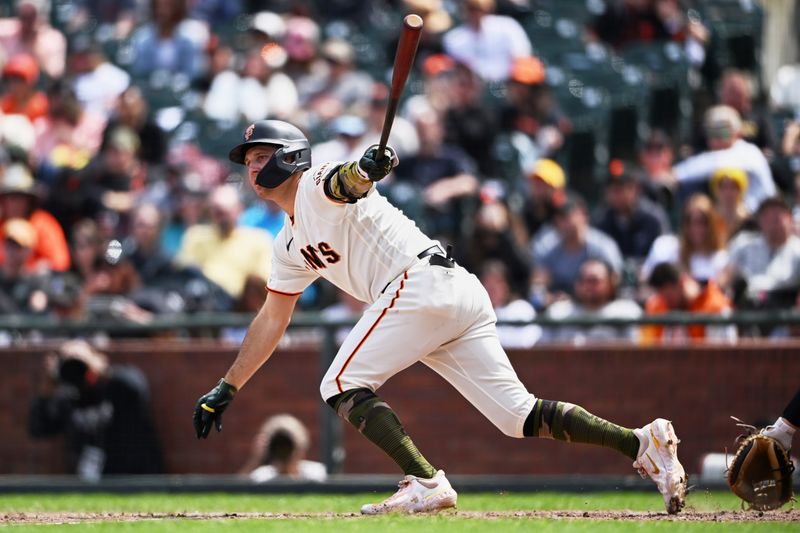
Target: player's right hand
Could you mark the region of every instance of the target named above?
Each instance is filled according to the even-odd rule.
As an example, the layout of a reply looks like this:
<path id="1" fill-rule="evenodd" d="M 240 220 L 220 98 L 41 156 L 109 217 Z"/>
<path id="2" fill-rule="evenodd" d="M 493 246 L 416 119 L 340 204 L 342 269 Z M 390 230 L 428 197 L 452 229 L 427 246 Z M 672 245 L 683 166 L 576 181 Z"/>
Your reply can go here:
<path id="1" fill-rule="evenodd" d="M 387 146 L 382 154 L 378 154 L 379 145 L 375 144 L 368 148 L 358 162 L 358 166 L 361 173 L 368 177 L 369 180 L 374 182 L 379 181 L 387 176 L 391 171 L 395 167 L 400 163 L 395 151 L 392 148 Z"/>
<path id="2" fill-rule="evenodd" d="M 198 439 L 207 437 L 213 424 L 220 433 L 222 426 L 221 420 L 222 414 L 232 400 L 237 391 L 235 387 L 220 379 L 219 383 L 208 393 L 200 397 L 196 404 L 193 416 L 193 422 L 196 433 Z"/>

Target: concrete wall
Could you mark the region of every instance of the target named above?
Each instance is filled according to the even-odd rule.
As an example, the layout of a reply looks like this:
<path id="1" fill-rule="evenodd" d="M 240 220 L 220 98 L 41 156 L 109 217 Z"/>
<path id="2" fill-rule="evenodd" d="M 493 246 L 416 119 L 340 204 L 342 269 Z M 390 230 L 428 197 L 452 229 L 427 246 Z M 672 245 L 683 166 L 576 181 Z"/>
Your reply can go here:
<path id="1" fill-rule="evenodd" d="M 773 421 L 800 385 L 800 342 L 786 345 L 701 346 L 645 349 L 632 347 L 545 348 L 509 354 L 522 381 L 540 398 L 576 402 L 595 414 L 630 427 L 640 426 L 659 416 L 672 419 L 681 440 L 680 456 L 689 473 L 698 472 L 701 454 L 732 449 L 738 430 L 728 416 L 734 415 L 748 422 Z M 154 340 L 116 343 L 108 351 L 113 362 L 137 364 L 150 379 L 154 411 L 169 473 L 234 473 L 245 463 L 252 437 L 265 417 L 282 411 L 292 412 L 308 425 L 312 435 L 311 458 L 319 457 L 322 400 L 318 397 L 319 351 L 315 347 L 286 349 L 276 354 L 241 392 L 225 415 L 223 432 L 201 442 L 195 438 L 190 418 L 196 397 L 208 391 L 225 372 L 237 349 L 207 342 L 177 342 Z M 515 440 L 502 435 L 434 372 L 418 364 L 394 377 L 379 392 L 397 411 L 410 434 L 431 463 L 455 474 L 629 474 L 630 460 L 602 448 L 531 439 Z M 0 474 L 65 473 L 61 442 L 31 440 L 26 434 L 27 407 L 41 377 L 41 366 L 46 347 L 3 349 L 0 354 L 3 376 L 0 391 L 0 458 Z M 349 426 L 343 428 L 344 473 L 396 473 L 395 465 Z"/>

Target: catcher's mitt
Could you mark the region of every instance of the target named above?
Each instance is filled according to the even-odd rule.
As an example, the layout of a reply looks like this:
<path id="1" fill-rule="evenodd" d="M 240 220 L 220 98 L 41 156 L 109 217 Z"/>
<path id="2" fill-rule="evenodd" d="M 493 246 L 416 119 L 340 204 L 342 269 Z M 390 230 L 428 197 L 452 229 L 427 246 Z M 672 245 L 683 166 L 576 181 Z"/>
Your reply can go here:
<path id="1" fill-rule="evenodd" d="M 739 446 L 727 470 L 727 481 L 732 491 L 754 510 L 766 510 L 777 509 L 793 498 L 792 477 L 794 466 L 787 452 L 777 440 L 761 433 L 753 426 L 740 423 L 738 425 L 745 428 L 749 433 L 736 438 Z"/>

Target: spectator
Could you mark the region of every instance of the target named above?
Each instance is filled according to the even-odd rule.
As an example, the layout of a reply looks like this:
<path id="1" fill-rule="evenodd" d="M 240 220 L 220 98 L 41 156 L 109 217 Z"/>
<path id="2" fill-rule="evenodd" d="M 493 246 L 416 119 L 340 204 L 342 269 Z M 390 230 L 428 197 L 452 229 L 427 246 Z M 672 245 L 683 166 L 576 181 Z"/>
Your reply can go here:
<path id="1" fill-rule="evenodd" d="M 69 58 L 69 69 L 75 94 L 84 109 L 107 119 L 112 112 L 119 97 L 130 85 L 130 77 L 128 73 L 108 60 L 100 47 L 99 43 L 95 42 L 90 35 L 80 35 L 74 37 Z"/>
<path id="2" fill-rule="evenodd" d="M 536 310 L 531 304 L 513 291 L 509 273 L 502 262 L 495 260 L 489 260 L 482 265 L 480 279 L 488 294 L 498 320 L 532 322 L 536 317 Z M 530 348 L 538 342 L 542 334 L 541 328 L 537 325 L 532 324 L 523 326 L 501 325 L 497 326 L 497 334 L 503 348 L 520 349 Z"/>
<path id="3" fill-rule="evenodd" d="M 599 39 L 617 49 L 633 44 L 670 39 L 671 33 L 664 20 L 659 17 L 654 0 L 613 0 L 602 4 L 602 11 L 593 17 L 589 22 L 587 28 L 590 39 L 595 40 Z"/>
<path id="4" fill-rule="evenodd" d="M 323 61 L 320 71 L 322 75 L 315 86 L 307 85 L 301 93 L 301 107 L 309 116 L 305 122 L 309 124 L 327 124 L 334 118 L 343 114 L 357 114 L 366 110 L 372 96 L 372 79 L 367 73 L 356 68 L 355 53 L 351 44 L 343 39 L 330 38 L 321 45 L 319 54 Z"/>
<path id="5" fill-rule="evenodd" d="M 255 275 L 248 275 L 245 281 L 241 296 L 235 303 L 223 289 L 214 284 L 205 288 L 206 294 L 198 294 L 204 301 L 206 310 L 225 311 L 231 310 L 235 312 L 256 314 L 262 306 L 267 296 L 267 288 L 262 277 Z M 219 338 L 223 341 L 239 346 L 243 341 L 249 328 L 245 327 L 225 327 L 220 330 Z M 198 288 L 202 287 L 196 279 L 192 284 Z M 208 302 L 208 296 L 213 296 L 215 302 Z M 206 284 L 212 284 L 207 279 Z M 190 294 L 195 291 L 185 291 Z"/>
<path id="6" fill-rule="evenodd" d="M 783 65 L 777 71 L 769 89 L 769 98 L 771 106 L 777 111 L 800 113 L 800 62 Z"/>
<path id="7" fill-rule="evenodd" d="M 162 251 L 160 236 L 162 225 L 162 214 L 154 204 L 142 204 L 134 209 L 132 215 L 131 231 L 123 243 L 123 253 L 130 261 L 144 285 L 154 285 L 175 273 L 175 269 L 170 258 Z"/>
<path id="8" fill-rule="evenodd" d="M 308 430 L 298 418 L 288 414 L 280 414 L 267 418 L 253 441 L 250 457 L 242 469 L 242 473 L 247 475 L 254 483 L 263 483 L 278 479 L 287 479 L 323 482 L 327 477 L 327 471 L 324 464 L 306 459 L 310 441 Z"/>
<path id="9" fill-rule="evenodd" d="M 418 153 L 402 159 L 395 171 L 395 188 L 403 184 L 414 189 L 413 197 L 420 199 L 423 205 L 421 216 L 416 222 L 428 233 L 459 248 L 465 243 L 464 221 L 472 220 L 471 214 L 475 210 L 479 185 L 475 164 L 468 154 L 458 147 L 445 142 L 443 125 L 438 114 L 417 117 L 415 123 L 417 135 L 420 141 L 420 149 Z"/>
<path id="10" fill-rule="evenodd" d="M 463 9 L 464 23 L 448 31 L 443 38 L 443 46 L 446 53 L 460 62 L 466 65 L 485 81 L 496 82 L 504 82 L 509 78 L 514 59 L 531 55 L 532 51 L 530 40 L 521 25 L 514 19 L 508 16 L 495 14 L 495 0 L 464 0 L 460 3 Z"/>
<path id="11" fill-rule="evenodd" d="M 655 240 L 642 266 L 640 274 L 641 279 L 644 283 L 649 279 L 656 265 L 664 262 L 677 265 L 698 281 L 717 280 L 728 259 L 728 253 L 726 248 L 727 236 L 724 232 L 722 222 L 709 197 L 698 193 L 690 198 L 684 209 L 680 225 L 680 235 L 668 234 L 662 235 Z"/>
<path id="12" fill-rule="evenodd" d="M 534 165 L 528 176 L 528 193 L 525 198 L 522 210 L 522 215 L 529 238 L 544 228 L 552 225 L 556 209 L 556 205 L 564 200 L 567 182 L 565 173 L 562 168 L 556 161 L 548 159 L 539 159 Z"/>
<path id="13" fill-rule="evenodd" d="M 498 121 L 495 110 L 487 105 L 483 97 L 484 86 L 480 78 L 466 66 L 462 64 L 455 64 L 451 77 L 446 110 L 444 116 L 446 142 L 459 146 L 474 158 L 477 164 L 480 174 L 485 177 L 493 177 L 498 174 L 499 169 L 492 151 L 498 131 Z"/>
<path id="14" fill-rule="evenodd" d="M 800 112 L 794 120 L 787 120 L 782 138 L 779 157 L 776 162 L 776 166 L 784 166 L 783 173 L 792 176 L 791 181 L 793 187 L 787 189 L 792 189 L 795 194 L 799 192 L 796 181 L 800 171 Z"/>
<path id="15" fill-rule="evenodd" d="M 205 108 L 205 101 L 215 79 L 220 78 L 221 83 L 220 87 L 229 87 L 238 85 L 239 79 L 236 69 L 240 67 L 241 58 L 228 43 L 221 41 L 217 35 L 213 35 L 210 39 L 205 51 L 208 67 L 201 76 L 193 81 L 192 88 L 203 96 L 203 104 Z M 218 98 L 214 98 L 214 105 L 209 107 L 208 111 L 204 109 L 204 114 L 209 115 L 209 110 L 213 114 L 217 109 L 218 104 L 222 109 L 222 114 L 228 115 L 233 114 L 237 107 L 238 102 L 223 102 Z M 256 32 L 249 32 L 245 39 L 248 43 L 244 50 L 260 50 L 266 43 L 257 45 L 249 44 L 255 41 Z"/>
<path id="16" fill-rule="evenodd" d="M 733 69 L 724 72 L 719 83 L 719 103 L 733 108 L 738 112 L 742 120 L 741 133 L 741 138 L 750 143 L 759 147 L 769 159 L 773 155 L 778 144 L 770 116 L 766 111 L 756 106 L 754 95 L 754 82 L 746 73 Z"/>
<path id="17" fill-rule="evenodd" d="M 186 24 L 187 18 L 187 0 L 150 0 L 152 19 L 136 29 L 131 36 L 132 54 L 131 71 L 134 77 L 143 78 L 156 74 L 179 75 L 185 78 L 187 82 L 200 77 L 205 69 L 203 50 L 201 45 L 202 37 L 194 36 L 191 26 Z"/>
<path id="18" fill-rule="evenodd" d="M 202 21 L 212 28 L 221 25 L 229 24 L 237 18 L 242 12 L 242 4 L 241 0 L 194 0 L 191 4 L 190 14 L 191 18 Z"/>
<path id="19" fill-rule="evenodd" d="M 731 303 L 713 279 L 703 285 L 675 264 L 669 263 L 659 263 L 653 270 L 648 281 L 655 292 L 645 302 L 645 315 L 655 315 L 671 312 L 682 312 L 723 315 L 729 314 L 731 310 Z M 737 338 L 735 326 L 729 325 L 648 325 L 642 327 L 642 340 L 645 344 L 662 343 L 679 343 L 704 339 L 718 341 L 735 342 Z"/>
<path id="20" fill-rule="evenodd" d="M 756 227 L 755 222 L 744 203 L 744 195 L 748 185 L 747 175 L 742 169 L 731 167 L 724 167 L 715 171 L 712 175 L 710 185 L 715 209 L 719 215 L 723 225 L 722 231 L 728 240 L 742 230 L 753 231 Z"/>
<path id="21" fill-rule="evenodd" d="M 642 309 L 635 301 L 617 297 L 618 277 L 607 263 L 597 259 L 589 259 L 581 264 L 574 288 L 574 298 L 556 301 L 547 308 L 545 316 L 556 321 L 566 319 L 609 319 L 632 320 L 638 319 L 642 314 Z M 591 342 L 622 340 L 636 342 L 639 337 L 639 328 L 635 326 L 624 326 L 588 325 L 586 326 L 548 326 L 544 328 L 542 342 L 554 342 L 580 345 Z"/>
<path id="22" fill-rule="evenodd" d="M 70 267 L 70 258 L 68 246 L 62 227 L 50 212 L 38 206 L 39 201 L 34 182 L 29 170 L 22 164 L 16 163 L 6 168 L 0 188 L 0 220 L 19 218 L 26 220 L 34 229 L 36 236 L 32 245 L 32 251 L 27 260 L 27 268 L 32 271 L 64 271 Z M 0 264 L 5 260 L 0 250 Z"/>
<path id="23" fill-rule="evenodd" d="M 83 203 L 78 213 L 99 220 L 100 214 L 109 215 L 114 222 L 115 230 L 123 233 L 128 231 L 129 215 L 144 187 L 147 168 L 137 156 L 140 147 L 138 134 L 126 126 L 118 126 L 114 131 L 109 133 L 107 143 L 103 149 L 82 172 L 80 187 L 75 193 L 78 201 Z"/>
<path id="24" fill-rule="evenodd" d="M 84 109 L 71 86 L 65 82 L 59 81 L 51 85 L 47 90 L 48 106 L 48 114 L 35 120 L 33 124 L 36 135 L 36 145 L 31 152 L 34 161 L 42 166 L 44 181 L 51 185 L 61 177 L 59 173 L 63 170 L 81 171 L 87 165 L 90 159 L 96 155 L 101 146 L 103 130 L 106 126 L 106 120 L 104 116 Z"/>
<path id="25" fill-rule="evenodd" d="M 196 267 L 180 267 L 162 250 L 160 236 L 162 225 L 162 214 L 155 205 L 146 203 L 138 206 L 133 212 L 131 233 L 122 244 L 123 257 L 133 266 L 142 282 L 140 286 L 127 295 L 132 301 L 147 311 L 155 313 L 173 313 L 180 312 L 189 313 L 201 311 L 229 311 L 234 303 L 224 290 L 210 281 Z M 250 305 L 248 299 L 259 300 L 259 293 L 265 290 L 260 278 L 252 282 L 246 281 L 242 300 L 246 300 L 238 311 L 247 312 L 258 308 L 263 301 L 263 295 L 258 303 Z"/>
<path id="26" fill-rule="evenodd" d="M 34 57 L 39 66 L 50 79 L 58 79 L 64 74 L 66 55 L 66 40 L 63 34 L 51 26 L 48 22 L 50 14 L 50 2 L 46 0 L 15 0 L 17 17 L 12 18 L 0 19 L 0 49 L 4 50 L 7 57 L 12 57 L 21 54 L 27 54 Z"/>
<path id="27" fill-rule="evenodd" d="M 97 34 L 104 34 L 115 40 L 121 41 L 128 38 L 136 23 L 138 5 L 143 3 L 139 0 L 118 0 L 112 3 L 105 0 L 79 0 L 75 2 L 73 16 L 70 21 L 70 30 L 74 31 L 89 26 L 89 21 L 94 19 L 98 26 Z"/>
<path id="28" fill-rule="evenodd" d="M 336 162 L 351 160 L 360 157 L 367 142 L 365 135 L 367 131 L 367 124 L 359 115 L 342 115 L 331 121 L 330 128 L 335 137 L 313 145 L 312 150 L 315 163 Z"/>
<path id="29" fill-rule="evenodd" d="M 475 224 L 467 246 L 455 250 L 459 263 L 464 265 L 470 271 L 479 272 L 488 261 L 499 261 L 507 273 L 511 292 L 521 295 L 527 294 L 530 274 L 530 267 L 524 247 L 527 242 L 520 239 L 517 235 L 525 232 L 518 227 L 522 225 L 510 211 L 495 183 L 487 183 L 480 190 L 480 204 L 475 215 Z"/>
<path id="30" fill-rule="evenodd" d="M 361 144 L 362 151 L 381 136 L 387 108 L 389 101 L 389 89 L 384 82 L 374 82 L 372 86 L 371 96 L 366 112 L 367 131 L 364 135 L 365 142 Z M 388 144 L 394 148 L 401 162 L 404 158 L 415 156 L 420 148 L 420 140 L 413 122 L 413 116 L 408 119 L 396 115 L 389 135 Z M 429 114 L 433 112 L 429 109 L 425 114 Z"/>
<path id="31" fill-rule="evenodd" d="M 456 64 L 453 58 L 443 53 L 431 55 L 420 62 L 421 66 L 421 82 L 423 89 L 419 94 L 414 94 L 405 99 L 404 103 L 401 107 L 402 111 L 401 116 L 411 120 L 420 114 L 435 113 L 445 114 L 450 104 L 450 96 L 456 80 L 455 70 Z"/>
<path id="32" fill-rule="evenodd" d="M 189 227 L 184 235 L 176 259 L 180 265 L 198 267 L 207 278 L 221 287 L 235 300 L 242 296 L 247 277 L 251 275 L 259 276 L 265 283 L 268 278 L 271 258 L 271 238 L 267 232 L 254 228 L 238 226 L 237 222 L 243 207 L 237 191 L 232 185 L 226 184 L 213 189 L 209 196 L 209 204 L 211 219 L 211 224 L 196 224 Z"/>
<path id="33" fill-rule="evenodd" d="M 775 308 L 788 308 L 794 306 L 800 286 L 800 238 L 793 233 L 793 221 L 790 207 L 782 197 L 772 197 L 763 201 L 756 214 L 759 232 L 741 232 L 730 244 L 730 259 L 720 277 L 720 285 L 734 294 L 734 302 L 738 308 L 753 307 L 762 309 Z"/>
<path id="34" fill-rule="evenodd" d="M 644 260 L 656 238 L 670 230 L 667 215 L 661 207 L 641 195 L 640 184 L 636 176 L 622 161 L 613 160 L 609 166 L 609 173 L 607 177 L 605 191 L 606 207 L 600 210 L 593 226 L 609 235 L 616 242 L 623 256 L 639 264 Z"/>
<path id="35" fill-rule="evenodd" d="M 4 315 L 11 314 L 29 314 L 34 315 L 43 314 L 49 307 L 46 278 L 49 273 L 37 272 L 31 272 L 27 265 L 35 247 L 37 237 L 36 232 L 32 225 L 24 219 L 18 218 L 11 218 L 4 223 L 2 229 L 3 236 L 2 243 L 5 258 L 0 267 L 0 310 Z"/>
<path id="36" fill-rule="evenodd" d="M 39 78 L 39 68 L 33 56 L 26 54 L 21 54 L 11 57 L 3 67 L 2 74 L 5 86 L 0 104 L 3 114 L 20 114 L 26 116 L 31 122 L 46 115 L 48 111 L 48 101 L 46 95 L 35 87 Z"/>
<path id="37" fill-rule="evenodd" d="M 510 77 L 507 87 L 506 100 L 500 110 L 502 136 L 498 138 L 498 144 L 494 149 L 500 151 L 507 150 L 509 143 L 514 153 L 509 156 L 517 164 L 512 164 L 507 172 L 506 179 L 514 189 L 519 177 L 527 175 L 533 167 L 537 159 L 554 157 L 563 145 L 565 135 L 569 132 L 571 125 L 565 115 L 561 112 L 549 87 L 545 82 L 545 66 L 539 58 L 531 56 L 514 59 Z"/>
<path id="38" fill-rule="evenodd" d="M 207 222 L 209 218 L 208 213 L 208 197 L 209 191 L 202 182 L 201 178 L 195 174 L 187 171 L 180 165 L 172 164 L 168 173 L 173 173 L 173 179 L 177 178 L 177 184 L 174 190 L 174 207 L 167 212 L 171 215 L 162 232 L 162 246 L 168 256 L 173 257 L 177 254 L 186 231 L 190 227 Z"/>
<path id="39" fill-rule="evenodd" d="M 638 146 L 638 167 L 642 175 L 640 181 L 643 194 L 652 201 L 660 206 L 671 216 L 675 210 L 674 198 L 676 186 L 676 180 L 672 170 L 674 157 L 674 148 L 673 143 L 668 134 L 662 130 L 655 129 L 649 132 Z"/>
<path id="40" fill-rule="evenodd" d="M 443 38 L 447 31 L 453 27 L 453 20 L 442 0 L 402 0 L 402 6 L 406 14 L 417 14 L 422 18 L 424 30 L 421 35 L 417 53 L 420 63 L 432 55 L 443 53 Z M 387 57 L 392 57 L 396 48 L 397 43 L 393 41 Z"/>
<path id="41" fill-rule="evenodd" d="M 588 259 L 599 259 L 608 263 L 616 275 L 621 273 L 623 264 L 619 249 L 613 239 L 601 231 L 589 225 L 587 209 L 583 200 L 576 195 L 571 195 L 556 206 L 553 228 L 545 227 L 532 238 L 531 247 L 534 268 L 533 289 L 534 305 L 546 307 L 556 300 L 572 294 L 574 289 L 574 281 L 578 276 L 580 265 Z"/>
<path id="42" fill-rule="evenodd" d="M 27 116 L 19 114 L 6 114 L 0 113 L 0 152 L 19 153 L 18 159 L 27 161 L 28 155 L 34 148 L 36 143 L 36 136 L 34 128 L 30 120 Z M 3 155 L 0 159 L 6 159 Z"/>
<path id="43" fill-rule="evenodd" d="M 72 228 L 71 237 L 72 264 L 70 274 L 81 287 L 80 297 L 67 312 L 72 315 L 79 315 L 97 313 L 103 315 L 119 316 L 127 320 L 145 323 L 151 317 L 125 297 L 141 285 L 139 276 L 129 261 L 123 257 L 120 242 L 112 243 L 103 241 L 97 223 L 90 219 L 82 219 Z"/>
<path id="44" fill-rule="evenodd" d="M 286 18 L 286 30 L 281 43 L 287 54 L 287 62 L 284 70 L 295 83 L 301 103 L 303 106 L 324 83 L 327 69 L 323 59 L 319 55 L 319 47 L 321 31 L 319 25 L 309 17 L 296 15 Z"/>
<path id="45" fill-rule="evenodd" d="M 274 11 L 263 10 L 253 14 L 250 20 L 248 36 L 249 40 L 249 46 L 259 49 L 270 43 L 281 43 L 287 31 L 286 22 L 285 18 Z"/>
<path id="46" fill-rule="evenodd" d="M 239 120 L 243 118 L 250 122 L 266 118 L 279 118 L 284 119 L 297 114 L 299 101 L 297 89 L 293 80 L 281 70 L 286 63 L 287 53 L 279 44 L 273 42 L 251 51 L 246 55 L 241 77 L 231 69 L 224 69 L 214 77 L 203 105 L 204 111 L 209 118 L 221 120 Z"/>
<path id="47" fill-rule="evenodd" d="M 686 57 L 691 68 L 698 72 L 703 67 L 706 57 L 706 49 L 710 41 L 710 31 L 702 22 L 699 16 L 689 14 L 684 2 L 680 0 L 653 0 L 654 10 L 662 28 L 666 30 L 670 40 L 683 43 Z"/>
<path id="48" fill-rule="evenodd" d="M 708 139 L 708 151 L 693 156 L 677 164 L 673 169 L 679 186 L 679 195 L 685 197 L 696 191 L 707 192 L 708 184 L 712 173 L 717 169 L 724 166 L 731 166 L 742 168 L 747 173 L 749 186 L 745 194 L 745 204 L 753 213 L 764 199 L 776 193 L 776 186 L 768 162 L 758 147 L 742 139 L 742 124 L 738 111 L 728 106 L 714 106 L 707 111 L 704 118 L 704 129 Z"/>
<path id="49" fill-rule="evenodd" d="M 268 232 L 272 238 L 276 237 L 278 233 L 284 225 L 285 221 L 285 214 L 276 206 L 272 203 L 255 201 L 254 195 L 249 192 L 249 204 L 244 210 L 239 218 L 238 225 L 262 229 Z"/>
<path id="50" fill-rule="evenodd" d="M 139 148 L 136 155 L 142 161 L 151 165 L 156 165 L 164 163 L 168 145 L 168 138 L 166 134 L 150 115 L 149 106 L 140 88 L 136 86 L 131 86 L 122 93 L 117 100 L 115 108 L 112 112 L 103 134 L 103 150 L 107 147 L 112 133 L 122 126 L 128 127 L 137 134 Z"/>
<path id="51" fill-rule="evenodd" d="M 64 434 L 69 469 L 85 481 L 96 481 L 106 474 L 151 474 L 164 472 L 162 456 L 155 425 L 151 412 L 149 387 L 145 376 L 139 369 L 132 366 L 109 363 L 107 356 L 82 340 L 69 340 L 62 343 L 59 348 L 45 357 L 40 390 L 31 402 L 28 417 L 29 434 L 37 438 L 49 438 Z"/>

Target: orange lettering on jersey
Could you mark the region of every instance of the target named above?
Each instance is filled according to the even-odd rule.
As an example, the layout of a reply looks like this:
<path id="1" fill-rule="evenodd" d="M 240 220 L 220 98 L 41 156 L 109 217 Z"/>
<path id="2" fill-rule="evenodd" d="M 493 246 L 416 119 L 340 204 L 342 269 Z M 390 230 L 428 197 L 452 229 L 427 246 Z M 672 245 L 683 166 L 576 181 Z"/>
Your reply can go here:
<path id="1" fill-rule="evenodd" d="M 332 249 L 328 243 L 324 242 L 320 242 L 318 245 L 319 250 L 325 257 L 328 263 L 334 264 L 340 261 L 341 257 L 339 253 Z"/>
<path id="2" fill-rule="evenodd" d="M 304 258 L 306 263 L 312 270 L 316 270 L 327 266 L 319 256 L 317 250 L 313 246 L 309 245 L 305 248 L 300 250 Z"/>

